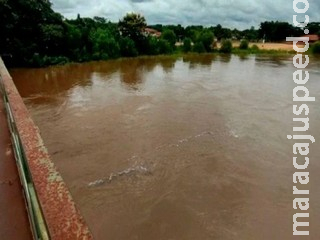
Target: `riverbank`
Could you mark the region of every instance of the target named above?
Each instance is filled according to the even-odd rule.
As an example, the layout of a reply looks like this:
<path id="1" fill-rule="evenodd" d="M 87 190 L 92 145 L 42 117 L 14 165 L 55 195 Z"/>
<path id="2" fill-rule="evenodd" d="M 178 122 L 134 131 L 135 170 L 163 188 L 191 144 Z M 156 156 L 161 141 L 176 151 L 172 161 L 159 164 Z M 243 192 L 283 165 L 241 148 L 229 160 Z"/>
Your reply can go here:
<path id="1" fill-rule="evenodd" d="M 164 58 L 162 57 L 177 58 L 195 55 L 218 55 L 222 54 L 223 55 L 229 54 L 242 55 L 240 56 L 247 55 L 255 55 L 262 56 L 260 55 L 273 56 L 292 56 L 296 54 L 296 53 L 293 49 L 291 44 L 279 43 L 256 43 L 252 42 L 248 44 L 248 49 L 240 49 L 240 41 L 236 41 L 232 43 L 232 48 L 230 53 L 223 53 L 221 50 L 221 45 L 222 44 L 218 43 L 215 49 L 210 52 L 197 52 L 193 51 L 185 52 L 183 50 L 183 46 L 177 46 L 174 52 L 168 54 L 150 55 L 140 55 L 133 57 L 124 57 L 114 58 L 106 60 L 99 60 L 97 61 L 119 60 L 123 59 L 142 58 L 150 58 L 157 57 Z M 79 63 L 94 62 L 94 60 L 82 61 L 83 62 L 75 61 L 71 61 L 66 58 L 62 58 L 61 61 L 58 58 L 56 62 L 49 63 L 43 66 L 38 67 L 40 68 L 58 65 L 62 65 Z M 317 54 L 313 54 L 311 48 L 310 48 L 308 52 L 309 55 L 320 56 Z"/>

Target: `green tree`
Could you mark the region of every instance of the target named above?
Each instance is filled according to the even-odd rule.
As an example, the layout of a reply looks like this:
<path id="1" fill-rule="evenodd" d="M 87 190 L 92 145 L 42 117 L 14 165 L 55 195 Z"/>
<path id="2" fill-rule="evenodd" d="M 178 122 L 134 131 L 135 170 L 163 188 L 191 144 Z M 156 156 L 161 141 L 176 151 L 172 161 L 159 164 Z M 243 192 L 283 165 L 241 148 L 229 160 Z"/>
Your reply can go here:
<path id="1" fill-rule="evenodd" d="M 256 53 L 259 51 L 259 47 L 255 44 L 250 48 L 251 50 L 251 52 Z"/>
<path id="2" fill-rule="evenodd" d="M 99 28 L 96 30 L 92 30 L 89 37 L 92 43 L 93 47 L 93 58 L 96 60 L 102 59 L 106 60 L 107 59 L 116 58 L 120 56 L 120 48 L 118 43 L 108 31 L 104 29 Z"/>
<path id="3" fill-rule="evenodd" d="M 203 29 L 205 30 L 202 30 L 198 38 L 198 42 L 201 42 L 203 45 L 206 51 L 209 52 L 213 49 L 212 48 L 214 37 L 213 32 L 208 29 Z"/>
<path id="4" fill-rule="evenodd" d="M 191 51 L 192 49 L 192 42 L 190 38 L 185 38 L 183 42 L 183 51 L 186 52 L 186 53 Z"/>
<path id="5" fill-rule="evenodd" d="M 144 44 L 146 40 L 146 38 L 144 35 L 144 30 L 147 25 L 145 19 L 142 15 L 134 13 L 128 13 L 123 19 L 119 21 L 118 25 L 120 33 L 123 37 L 127 37 L 133 40 L 139 52 L 140 53 L 144 53 Z"/>
<path id="6" fill-rule="evenodd" d="M 67 34 L 66 41 L 68 56 L 74 61 L 81 61 L 82 59 L 83 53 L 81 50 L 83 49 L 82 34 L 81 30 L 75 26 L 67 23 Z"/>
<path id="7" fill-rule="evenodd" d="M 158 55 L 159 53 L 159 39 L 155 37 L 150 36 L 149 38 L 148 36 L 148 43 L 146 47 L 148 48 L 147 53 L 149 55 Z"/>
<path id="8" fill-rule="evenodd" d="M 163 39 L 159 39 L 158 44 L 158 48 L 159 54 L 168 54 L 173 52 L 172 46 L 171 45 L 168 41 Z"/>
<path id="9" fill-rule="evenodd" d="M 52 50 L 46 47 L 54 47 L 60 43 L 55 43 L 52 41 L 48 42 L 48 38 L 44 40 L 43 37 L 53 36 L 57 40 L 61 38 L 57 34 L 65 34 L 64 24 L 61 15 L 54 12 L 51 8 L 51 3 L 46 0 L 40 0 L 36 1 L 32 0 L 0 0 L 0 54 L 12 55 L 12 58 L 6 63 L 17 66 L 22 65 L 27 65 L 33 62 L 30 60 L 33 59 L 34 54 L 38 54 L 40 57 Z M 57 55 L 63 54 L 64 50 L 63 45 L 59 48 L 56 48 L 53 52 Z M 47 27 L 44 25 L 51 25 L 51 27 Z M 58 28 L 60 33 L 56 32 Z"/>
<path id="10" fill-rule="evenodd" d="M 287 38 L 285 37 L 294 36 L 300 36 L 304 34 L 302 29 L 301 29 L 290 24 L 286 22 L 282 22 L 276 21 L 277 22 L 272 21 L 270 22 L 266 21 L 266 22 L 261 23 L 259 31 L 259 36 L 261 39 L 264 38 L 268 41 L 276 42 L 283 41 Z"/>
<path id="11" fill-rule="evenodd" d="M 213 31 L 215 34 L 215 35 L 219 42 L 220 41 L 223 39 L 228 39 L 232 38 L 232 32 L 231 30 L 227 28 L 223 28 L 219 23 L 216 27 L 213 27 Z"/>
<path id="12" fill-rule="evenodd" d="M 167 29 L 163 31 L 161 37 L 163 39 L 168 41 L 172 47 L 174 47 L 177 40 L 176 34 L 175 34 L 173 30 Z"/>
<path id="13" fill-rule="evenodd" d="M 320 54 L 320 41 L 316 42 L 312 47 L 312 52 L 315 54 Z"/>
<path id="14" fill-rule="evenodd" d="M 191 38 L 192 42 L 196 42 L 198 39 L 200 34 L 203 29 L 203 26 L 188 26 L 187 28 L 186 26 L 185 33 L 185 37 Z"/>
<path id="15" fill-rule="evenodd" d="M 134 41 L 128 37 L 125 37 L 120 39 L 120 48 L 121 56 L 128 57 L 134 57 L 138 55 L 138 52 L 135 45 Z"/>
<path id="16" fill-rule="evenodd" d="M 241 32 L 241 37 L 246 39 L 250 41 L 257 41 L 259 38 L 259 31 L 257 30 L 253 27 L 249 28 L 251 29 L 247 29 Z"/>
<path id="17" fill-rule="evenodd" d="M 240 44 L 239 48 L 244 50 L 248 49 L 249 45 L 249 42 L 246 40 L 242 40 L 240 43 Z"/>
<path id="18" fill-rule="evenodd" d="M 41 31 L 42 41 L 43 53 L 47 54 L 48 55 L 54 55 L 58 52 L 60 52 L 60 49 L 63 44 L 65 39 L 65 35 L 64 26 L 60 24 L 41 24 L 40 27 Z"/>
<path id="19" fill-rule="evenodd" d="M 225 53 L 231 53 L 232 51 L 232 42 L 229 40 L 223 40 L 221 45 L 220 52 Z"/>
<path id="20" fill-rule="evenodd" d="M 205 46 L 204 46 L 202 42 L 196 42 L 193 47 L 193 52 L 202 53 L 206 52 Z"/>
<path id="21" fill-rule="evenodd" d="M 309 29 L 311 35 L 312 34 L 316 34 L 320 35 L 320 22 L 312 22 L 310 23 L 309 23 L 307 28 Z"/>

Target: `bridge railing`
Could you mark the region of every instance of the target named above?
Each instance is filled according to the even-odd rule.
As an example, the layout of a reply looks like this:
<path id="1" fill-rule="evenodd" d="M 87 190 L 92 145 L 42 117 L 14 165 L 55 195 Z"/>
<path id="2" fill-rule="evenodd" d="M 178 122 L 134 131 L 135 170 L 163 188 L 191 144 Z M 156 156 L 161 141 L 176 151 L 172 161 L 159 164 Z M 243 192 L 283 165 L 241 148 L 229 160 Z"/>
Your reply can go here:
<path id="1" fill-rule="evenodd" d="M 0 59 L 0 84 L 2 96 L 3 96 L 12 140 L 12 144 L 22 186 L 24 191 L 26 206 L 28 212 L 31 228 L 35 239 L 55 239 L 59 240 L 78 239 L 93 239 L 89 229 L 76 206 L 66 185 L 52 162 L 40 136 L 39 130 L 35 125 L 29 114 L 27 109 L 14 84 L 1 58 Z"/>
<path id="2" fill-rule="evenodd" d="M 45 240 L 49 239 L 49 236 L 45 220 L 44 219 L 42 211 L 40 207 L 39 202 L 34 186 L 31 175 L 21 141 L 13 116 L 7 93 L 6 93 L 2 77 L 0 74 L 0 85 L 1 95 L 3 96 L 4 104 L 7 115 L 8 124 L 11 136 L 12 146 L 19 174 L 21 184 L 22 184 L 26 206 L 33 236 L 36 239 L 41 239 Z"/>

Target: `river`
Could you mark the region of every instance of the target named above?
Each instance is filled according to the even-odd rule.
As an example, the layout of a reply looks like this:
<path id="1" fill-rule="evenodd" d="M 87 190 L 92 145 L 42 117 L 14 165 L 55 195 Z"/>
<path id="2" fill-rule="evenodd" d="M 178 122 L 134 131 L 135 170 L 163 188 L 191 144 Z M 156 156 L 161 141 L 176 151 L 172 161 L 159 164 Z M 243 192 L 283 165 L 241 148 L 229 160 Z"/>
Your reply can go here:
<path id="1" fill-rule="evenodd" d="M 64 179 L 96 239 L 129 240 L 160 240 L 253 239 L 292 239 L 292 215 L 298 211 L 293 209 L 293 185 L 292 143 L 285 137 L 293 133 L 292 92 L 295 85 L 292 75 L 295 70 L 291 57 L 255 56 L 192 55 L 183 57 L 149 57 L 57 66 L 40 69 L 14 69 L 10 71 L 14 81 L 37 125 L 52 158 Z M 320 163 L 320 149 L 316 143 L 310 146 L 310 183 L 307 187 L 310 191 L 310 235 L 307 239 L 320 239 L 319 223 L 320 219 Z M 310 80 L 306 85 L 313 96 L 320 102 L 320 60 L 312 58 L 309 66 Z M 318 102 L 309 102 L 310 133 L 320 142 L 320 108 Z"/>

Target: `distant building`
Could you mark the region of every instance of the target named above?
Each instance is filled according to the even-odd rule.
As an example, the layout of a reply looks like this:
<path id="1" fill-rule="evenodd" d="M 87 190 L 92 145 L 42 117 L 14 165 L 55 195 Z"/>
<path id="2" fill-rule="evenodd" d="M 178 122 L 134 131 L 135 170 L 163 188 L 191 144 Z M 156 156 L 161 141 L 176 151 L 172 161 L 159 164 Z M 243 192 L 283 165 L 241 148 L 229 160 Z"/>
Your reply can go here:
<path id="1" fill-rule="evenodd" d="M 311 34 L 307 35 L 304 35 L 300 37 L 308 37 L 309 39 L 309 43 L 312 44 L 320 40 L 320 37 L 316 34 Z M 300 41 L 296 44 L 300 45 L 304 45 L 306 44 L 302 41 Z M 288 41 L 287 43 L 291 43 L 290 44 L 293 42 Z"/>
<path id="2" fill-rule="evenodd" d="M 320 40 L 318 35 L 314 34 L 310 35 L 312 34 L 308 35 L 304 35 L 303 37 L 309 37 L 309 43 L 314 43 Z"/>
<path id="3" fill-rule="evenodd" d="M 305 35 L 301 37 L 309 37 L 309 43 L 311 44 L 316 42 L 320 40 L 318 35 L 314 34 L 308 34 L 310 35 Z M 306 44 L 302 41 L 300 42 L 297 43 L 301 45 L 302 45 Z"/>
<path id="4" fill-rule="evenodd" d="M 150 28 L 146 28 L 145 27 L 144 32 L 146 36 L 150 36 L 157 37 L 157 38 L 161 37 L 161 32 L 158 31 L 154 29 Z"/>

